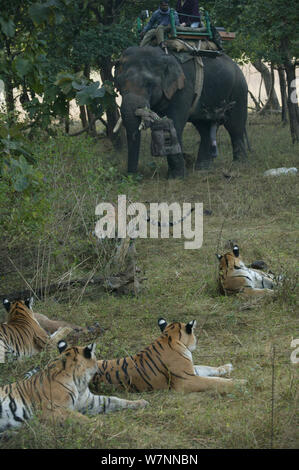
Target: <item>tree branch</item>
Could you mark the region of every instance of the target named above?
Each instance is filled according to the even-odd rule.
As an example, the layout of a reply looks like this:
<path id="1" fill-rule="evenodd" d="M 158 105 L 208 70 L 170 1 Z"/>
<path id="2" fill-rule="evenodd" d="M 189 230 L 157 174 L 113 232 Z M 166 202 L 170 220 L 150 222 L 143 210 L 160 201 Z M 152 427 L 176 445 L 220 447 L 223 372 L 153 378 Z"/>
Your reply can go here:
<path id="1" fill-rule="evenodd" d="M 79 131 L 76 132 L 71 134 L 66 134 L 71 137 L 74 136 L 78 136 L 89 130 L 90 130 L 91 126 L 99 119 L 101 119 L 102 118 L 94 117 L 88 125 L 84 128 Z"/>

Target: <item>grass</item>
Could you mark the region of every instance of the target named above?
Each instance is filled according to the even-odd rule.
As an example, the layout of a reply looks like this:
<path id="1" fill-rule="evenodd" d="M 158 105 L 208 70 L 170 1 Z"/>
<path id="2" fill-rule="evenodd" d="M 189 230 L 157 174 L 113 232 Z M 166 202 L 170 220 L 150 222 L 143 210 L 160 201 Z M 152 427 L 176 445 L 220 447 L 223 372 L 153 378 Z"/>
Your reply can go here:
<path id="1" fill-rule="evenodd" d="M 157 319 L 163 315 L 168 321 L 197 319 L 198 348 L 193 355 L 195 364 L 219 365 L 232 362 L 234 369 L 231 377 L 248 379 L 248 384 L 223 397 L 212 392 L 185 394 L 161 391 L 140 394 L 151 403 L 147 409 L 134 411 L 128 410 L 109 415 L 101 416 L 87 426 L 69 422 L 63 427 L 46 426 L 35 419 L 8 440 L 0 444 L 0 448 L 69 448 L 128 449 L 183 448 L 187 449 L 242 448 L 298 448 L 297 416 L 298 404 L 298 369 L 290 360 L 292 339 L 298 338 L 298 176 L 264 177 L 263 172 L 270 168 L 298 166 L 298 148 L 290 143 L 289 131 L 275 118 L 251 118 L 248 127 L 253 150 L 247 163 L 232 166 L 230 144 L 225 131 L 221 129 L 218 134 L 219 154 L 212 171 L 196 173 L 189 169 L 189 176 L 184 181 L 169 181 L 165 179 L 167 167 L 164 160 L 157 159 L 153 168 L 149 151 L 149 134 L 143 138 L 140 170 L 144 176 L 137 181 L 124 176 L 124 153 L 118 163 L 109 143 L 103 140 L 95 144 L 79 138 L 67 148 L 65 139 L 59 139 L 60 150 L 45 158 L 47 143 L 39 144 L 42 170 L 46 169 L 52 188 L 49 197 L 55 201 L 51 222 L 55 228 L 54 241 L 61 237 L 63 241 L 58 259 L 51 257 L 49 276 L 61 274 L 93 252 L 95 246 L 87 244 L 94 220 L 91 215 L 98 200 L 115 201 L 117 194 L 126 194 L 129 200 L 141 202 L 200 202 L 213 213 L 205 216 L 203 246 L 198 250 L 185 250 L 183 239 L 137 240 L 138 263 L 147 278 L 144 288 L 138 297 L 121 297 L 87 290 L 79 302 L 77 292 L 70 292 L 63 301 L 53 297 L 37 304 L 36 310 L 53 318 L 60 318 L 84 325 L 98 321 L 106 329 L 97 346 L 98 357 L 113 358 L 137 352 L 158 336 Z M 245 262 L 263 258 L 275 273 L 282 273 L 286 279 L 273 299 L 248 302 L 236 297 L 220 297 L 217 290 L 217 267 L 216 252 L 222 252 L 228 239 L 237 240 Z M 0 385 L 22 378 L 23 373 L 38 363 L 44 364 L 50 359 L 46 352 L 16 365 L 0 365 Z M 185 131 L 185 151 L 195 156 L 199 135 L 188 125 Z M 99 154 L 108 159 L 113 175 L 105 181 L 98 159 Z M 1 290 L 11 290 L 14 276 L 17 285 L 23 282 L 15 272 L 3 278 Z M 103 393 L 136 399 L 141 396 L 103 387 Z M 36 266 L 30 265 L 25 279 L 34 280 Z M 60 227 L 58 222 L 62 209 L 67 215 Z M 64 235 L 66 227 L 71 227 L 69 239 Z M 74 189 L 80 203 L 75 206 Z M 274 396 L 272 384 L 274 366 Z M 17 248 L 11 247 L 10 256 Z M 74 152 L 74 144 L 78 150 L 81 154 Z M 274 411 L 272 424 L 272 402 Z"/>

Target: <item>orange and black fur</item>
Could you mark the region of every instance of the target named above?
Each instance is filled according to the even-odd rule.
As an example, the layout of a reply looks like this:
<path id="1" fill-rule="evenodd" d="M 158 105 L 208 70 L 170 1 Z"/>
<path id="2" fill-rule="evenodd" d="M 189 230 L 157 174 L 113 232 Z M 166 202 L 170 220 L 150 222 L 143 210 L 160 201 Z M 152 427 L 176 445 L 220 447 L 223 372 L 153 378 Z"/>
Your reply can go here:
<path id="1" fill-rule="evenodd" d="M 93 379 L 91 384 L 92 388 L 98 391 L 103 383 L 112 385 L 118 388 L 123 388 L 135 392 L 151 391 L 155 390 L 170 389 L 187 392 L 198 392 L 216 388 L 219 392 L 230 390 L 234 385 L 235 381 L 218 377 L 227 374 L 233 369 L 230 363 L 220 367 L 200 366 L 194 366 L 192 359 L 192 352 L 196 347 L 196 340 L 193 330 L 196 324 L 194 320 L 188 323 L 174 322 L 168 325 L 162 317 L 158 322 L 162 335 L 150 345 L 135 355 L 113 360 L 98 360 L 99 371 Z"/>
<path id="2" fill-rule="evenodd" d="M 46 420 L 51 419 L 62 421 L 69 417 L 76 418 L 80 421 L 89 419 L 84 414 L 96 415 L 96 414 L 114 411 L 125 408 L 143 408 L 149 404 L 144 400 L 130 401 L 113 397 L 94 395 L 90 392 L 88 385 L 91 379 L 98 369 L 95 353 L 95 343 L 85 347 L 68 347 L 64 341 L 59 341 L 58 346 L 61 355 L 49 363 L 45 369 L 33 375 L 28 379 L 0 387 L 0 433 L 5 431 L 9 428 L 22 426 L 23 422 L 33 417 L 37 412 L 41 412 L 41 418 Z"/>
<path id="3" fill-rule="evenodd" d="M 3 299 L 3 304 L 7 312 L 7 322 L 0 324 L 0 362 L 4 362 L 9 359 L 20 359 L 24 357 L 29 357 L 42 351 L 49 343 L 49 345 L 55 341 L 55 344 L 69 333 L 72 329 L 67 327 L 60 328 L 51 337 L 47 333 L 40 325 L 31 309 L 32 299 L 29 298 L 24 300 L 16 300 L 11 302 L 7 299 Z"/>
<path id="4" fill-rule="evenodd" d="M 230 295 L 239 293 L 244 295 L 253 296 L 258 296 L 268 294 L 273 294 L 275 285 L 276 285 L 275 276 L 271 273 L 266 273 L 261 270 L 248 267 L 244 263 L 239 253 L 239 248 L 237 244 L 234 244 L 231 250 L 223 255 L 216 254 L 219 261 L 219 284 L 220 292 L 225 295 Z"/>

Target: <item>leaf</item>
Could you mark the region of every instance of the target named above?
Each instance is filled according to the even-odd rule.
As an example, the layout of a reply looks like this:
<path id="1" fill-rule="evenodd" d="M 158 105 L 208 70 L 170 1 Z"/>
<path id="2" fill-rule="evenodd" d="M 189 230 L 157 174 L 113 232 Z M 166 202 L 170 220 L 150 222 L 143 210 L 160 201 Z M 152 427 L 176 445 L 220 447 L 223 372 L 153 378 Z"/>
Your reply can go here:
<path id="1" fill-rule="evenodd" d="M 94 99 L 98 98 L 102 98 L 105 94 L 105 87 L 103 87 L 99 88 L 99 82 L 95 82 L 90 85 L 86 86 L 82 91 L 77 92 L 76 97 L 77 102 L 79 106 L 83 105 L 87 105 L 92 103 Z"/>
<path id="2" fill-rule="evenodd" d="M 13 185 L 14 189 L 18 192 L 22 192 L 23 191 L 29 186 L 29 182 L 27 177 L 21 174 L 22 175 L 18 175 L 13 178 Z"/>
<path id="3" fill-rule="evenodd" d="M 32 65 L 28 59 L 25 59 L 19 56 L 15 59 L 15 68 L 19 76 L 22 78 L 29 73 L 32 69 Z"/>
<path id="4" fill-rule="evenodd" d="M 47 20 L 50 13 L 50 9 L 47 3 L 43 4 L 40 4 L 36 3 L 32 5 L 31 5 L 28 10 L 30 16 L 34 23 L 39 24 L 40 24 Z"/>
<path id="5" fill-rule="evenodd" d="M 75 81 L 72 81 L 72 86 L 75 90 L 79 91 L 85 88 L 86 86 L 86 81 L 85 83 L 83 82 L 80 83 Z"/>
<path id="6" fill-rule="evenodd" d="M 14 22 L 10 19 L 7 21 L 0 17 L 0 21 L 2 32 L 8 37 L 14 37 L 15 33 L 15 26 Z"/>

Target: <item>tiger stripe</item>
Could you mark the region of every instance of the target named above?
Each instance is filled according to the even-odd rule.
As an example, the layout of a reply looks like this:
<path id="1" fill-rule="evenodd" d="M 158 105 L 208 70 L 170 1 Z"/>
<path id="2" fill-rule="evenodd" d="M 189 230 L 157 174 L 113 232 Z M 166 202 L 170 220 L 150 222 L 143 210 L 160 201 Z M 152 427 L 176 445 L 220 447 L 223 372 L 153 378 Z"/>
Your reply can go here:
<path id="1" fill-rule="evenodd" d="M 98 369 L 95 353 L 95 343 L 85 347 L 78 347 L 68 348 L 64 341 L 59 341 L 61 356 L 53 361 L 44 369 L 27 379 L 0 387 L 0 433 L 11 427 L 19 427 L 26 420 L 30 419 L 39 408 L 42 418 L 47 419 L 51 418 L 64 419 L 68 417 L 70 411 L 81 420 L 84 414 L 97 415 L 95 414 L 110 412 L 126 408 L 143 408 L 149 404 L 144 400 L 133 401 L 99 395 L 94 395 L 90 392 L 88 384 Z"/>
<path id="2" fill-rule="evenodd" d="M 240 294 L 253 296 L 269 294 L 273 294 L 275 286 L 278 284 L 273 274 L 264 272 L 262 270 L 250 268 L 245 265 L 239 253 L 239 249 L 238 245 L 234 244 L 231 250 L 223 255 L 216 254 L 219 261 L 219 272 L 218 281 L 221 294 L 227 295 Z"/>
<path id="3" fill-rule="evenodd" d="M 29 306 L 29 299 L 10 302 L 6 299 L 4 299 L 3 304 L 8 313 L 7 323 L 2 323 L 0 326 L 0 343 L 4 353 L 4 361 L 10 358 L 19 359 L 26 356 L 30 357 L 44 349 L 47 343 L 48 336 L 45 330 L 43 330 L 35 319 L 33 314 Z"/>

